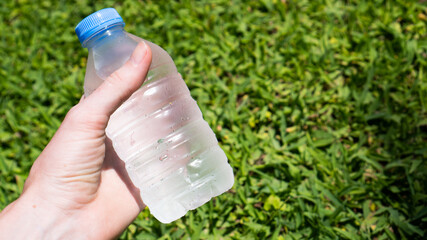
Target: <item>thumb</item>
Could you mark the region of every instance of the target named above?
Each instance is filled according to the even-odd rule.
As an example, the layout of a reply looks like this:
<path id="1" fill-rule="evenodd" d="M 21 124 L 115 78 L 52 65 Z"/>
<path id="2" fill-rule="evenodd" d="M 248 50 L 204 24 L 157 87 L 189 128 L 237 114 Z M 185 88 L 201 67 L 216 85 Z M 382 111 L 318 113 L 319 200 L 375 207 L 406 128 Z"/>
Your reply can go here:
<path id="1" fill-rule="evenodd" d="M 90 95 L 83 101 L 79 103 L 81 111 L 85 112 L 100 120 L 105 118 L 106 120 L 104 128 L 107 126 L 108 119 L 113 112 L 137 90 L 141 86 L 144 81 L 151 63 L 151 51 L 145 42 L 140 42 L 135 49 L 129 60 L 119 69 L 113 73 Z"/>

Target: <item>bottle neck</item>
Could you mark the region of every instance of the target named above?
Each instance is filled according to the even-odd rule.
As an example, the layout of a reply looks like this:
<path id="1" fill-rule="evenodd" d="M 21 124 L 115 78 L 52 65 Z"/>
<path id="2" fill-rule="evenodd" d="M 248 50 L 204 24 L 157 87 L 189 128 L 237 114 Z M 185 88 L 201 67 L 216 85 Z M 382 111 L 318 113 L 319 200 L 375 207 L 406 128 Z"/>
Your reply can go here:
<path id="1" fill-rule="evenodd" d="M 122 24 L 116 24 L 114 25 L 108 26 L 108 28 L 106 28 L 94 34 L 84 41 L 82 45 L 84 48 L 88 48 L 88 49 L 92 48 L 96 45 L 112 37 L 119 35 L 124 34 L 124 25 Z"/>

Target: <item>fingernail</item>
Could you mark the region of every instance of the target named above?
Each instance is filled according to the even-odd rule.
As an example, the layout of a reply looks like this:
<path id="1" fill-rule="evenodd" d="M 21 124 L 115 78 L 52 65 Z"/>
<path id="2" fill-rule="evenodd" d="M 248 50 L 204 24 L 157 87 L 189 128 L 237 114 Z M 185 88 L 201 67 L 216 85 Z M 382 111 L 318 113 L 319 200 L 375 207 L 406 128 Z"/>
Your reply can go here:
<path id="1" fill-rule="evenodd" d="M 147 46 L 145 42 L 140 42 L 135 49 L 131 57 L 132 64 L 136 67 L 140 65 L 146 54 L 147 48 Z"/>

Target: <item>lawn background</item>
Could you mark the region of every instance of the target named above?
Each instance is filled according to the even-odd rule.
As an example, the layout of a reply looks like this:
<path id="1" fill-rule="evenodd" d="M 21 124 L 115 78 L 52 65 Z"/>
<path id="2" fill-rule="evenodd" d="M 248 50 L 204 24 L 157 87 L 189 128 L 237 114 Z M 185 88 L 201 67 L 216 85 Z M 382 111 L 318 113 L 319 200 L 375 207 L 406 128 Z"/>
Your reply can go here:
<path id="1" fill-rule="evenodd" d="M 160 224 L 145 209 L 122 235 L 121 239 L 352 239 L 422 239 L 427 237 L 427 37 L 427 1 L 368 1 L 364 0 L 332 1 L 285 0 L 239 1 L 41 1 L 22 0 L 0 2 L 0 210 L 18 197 L 32 164 L 57 129 L 68 110 L 77 103 L 82 93 L 87 51 L 81 47 L 74 32 L 75 25 L 86 16 L 105 7 L 115 7 L 127 23 L 126 30 L 160 45 L 170 53 L 208 122 L 215 132 L 234 169 L 235 184 L 231 191 L 218 197 L 172 224 Z"/>

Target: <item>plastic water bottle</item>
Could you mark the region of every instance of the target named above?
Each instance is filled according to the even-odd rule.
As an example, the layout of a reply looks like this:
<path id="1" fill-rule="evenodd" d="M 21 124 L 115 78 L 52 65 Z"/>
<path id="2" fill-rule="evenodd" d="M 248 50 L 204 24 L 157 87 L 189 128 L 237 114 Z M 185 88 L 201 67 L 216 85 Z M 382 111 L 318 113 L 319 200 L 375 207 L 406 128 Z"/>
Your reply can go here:
<path id="1" fill-rule="evenodd" d="M 227 161 L 227 157 L 219 146 L 215 135 L 202 116 L 201 112 L 196 103 L 192 98 L 186 85 L 167 52 L 158 46 L 124 31 L 124 21 L 114 8 L 108 8 L 93 13 L 80 22 L 75 29 L 82 46 L 89 50 L 84 87 L 85 95 L 89 95 L 93 91 L 112 73 L 123 65 L 130 57 L 138 42 L 143 41 L 152 49 L 152 62 L 145 82 L 110 118 L 106 132 L 107 136 L 112 140 L 114 148 L 117 154 L 124 162 L 129 176 L 135 186 L 139 188 L 143 202 L 147 205 L 153 215 L 161 222 L 168 223 L 178 219 L 185 215 L 187 211 L 197 208 L 216 196 L 221 194 L 231 188 L 234 182 L 232 169 Z"/>

